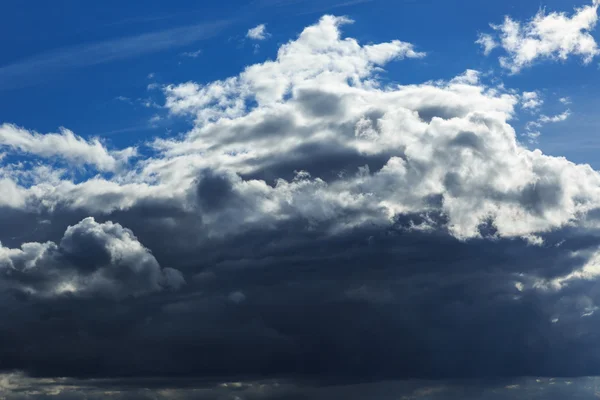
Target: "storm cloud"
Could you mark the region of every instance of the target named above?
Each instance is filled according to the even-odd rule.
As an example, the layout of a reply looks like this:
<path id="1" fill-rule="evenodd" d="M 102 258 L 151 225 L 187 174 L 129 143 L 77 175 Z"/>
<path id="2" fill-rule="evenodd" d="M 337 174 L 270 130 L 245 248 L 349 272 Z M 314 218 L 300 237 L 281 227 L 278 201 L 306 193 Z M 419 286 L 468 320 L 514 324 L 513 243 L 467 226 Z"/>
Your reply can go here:
<path id="1" fill-rule="evenodd" d="M 364 46 L 340 33 L 346 18 L 325 16 L 280 48 L 275 60 L 249 66 L 237 76 L 204 84 L 189 82 L 164 86 L 165 106 L 172 115 L 193 120 L 194 127 L 182 136 L 152 140 L 152 156 L 130 159 L 98 142 L 87 142 L 69 131 L 51 138 L 71 141 L 103 157 L 85 164 L 99 172 L 83 180 L 72 179 L 48 159 L 47 168 L 24 172 L 0 159 L 0 289 L 0 370 L 45 380 L 73 379 L 76 385 L 108 379 L 205 379 L 211 382 L 308 381 L 324 392 L 251 392 L 257 387 L 243 386 L 246 398 L 325 398 L 325 384 L 345 385 L 399 379 L 499 379 L 513 382 L 527 376 L 579 377 L 600 373 L 599 317 L 600 277 L 600 175 L 590 167 L 528 149 L 520 143 L 511 124 L 520 99 L 517 92 L 483 82 L 480 74 L 472 69 L 450 80 L 407 85 L 383 85 L 375 75 L 388 61 L 416 62 L 427 55 L 413 44 L 399 41 Z M 17 135 L 32 143 L 46 143 L 42 136 L 8 124 L 13 144 Z M 80 165 L 83 155 L 71 156 L 56 146 L 50 156 Z M 405 399 L 419 398 L 418 388 L 408 389 Z M 34 151 L 44 161 L 46 151 Z"/>

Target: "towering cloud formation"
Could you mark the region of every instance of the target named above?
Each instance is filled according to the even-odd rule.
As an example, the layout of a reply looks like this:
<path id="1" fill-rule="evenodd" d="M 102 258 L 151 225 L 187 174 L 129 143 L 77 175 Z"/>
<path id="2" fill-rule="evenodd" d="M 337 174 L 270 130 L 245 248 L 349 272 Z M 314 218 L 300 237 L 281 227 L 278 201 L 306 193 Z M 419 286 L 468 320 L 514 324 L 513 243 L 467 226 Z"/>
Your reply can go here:
<path id="1" fill-rule="evenodd" d="M 341 380 L 534 375 L 590 375 L 600 370 L 597 324 L 600 175 L 590 167 L 522 147 L 510 122 L 519 103 L 535 109 L 536 97 L 485 84 L 477 71 L 469 70 L 451 80 L 409 85 L 382 85 L 376 75 L 390 61 L 426 57 L 414 44 L 398 41 L 367 45 L 341 36 L 340 27 L 350 20 L 327 15 L 278 50 L 277 59 L 248 67 L 237 76 L 205 84 L 190 82 L 165 86 L 166 105 L 172 114 L 194 119 L 194 128 L 180 137 L 152 141 L 153 155 L 80 182 L 59 176 L 54 183 L 23 178 L 18 170 L 3 163 L 0 204 L 0 284 L 4 288 L 0 305 L 0 368 L 44 376 L 90 377 L 195 376 L 240 379 L 261 375 Z M 22 135 L 30 141 L 44 142 L 44 137 Z M 79 158 L 64 157 L 65 162 L 78 163 Z"/>

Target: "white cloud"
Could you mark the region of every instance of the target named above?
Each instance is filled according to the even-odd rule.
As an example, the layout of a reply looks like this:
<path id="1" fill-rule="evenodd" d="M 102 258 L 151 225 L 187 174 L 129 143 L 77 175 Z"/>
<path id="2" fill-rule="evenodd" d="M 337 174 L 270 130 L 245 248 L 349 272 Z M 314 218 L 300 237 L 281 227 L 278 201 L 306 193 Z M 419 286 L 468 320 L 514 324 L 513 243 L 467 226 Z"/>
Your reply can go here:
<path id="1" fill-rule="evenodd" d="M 181 53 L 182 56 L 191 58 L 195 58 L 199 57 L 202 53 L 202 50 L 195 50 L 197 51 L 193 51 L 185 52 Z"/>
<path id="2" fill-rule="evenodd" d="M 565 121 L 571 114 L 570 110 L 566 110 L 566 111 L 560 114 L 552 116 L 542 115 L 539 120 L 540 123 L 553 123 Z"/>
<path id="3" fill-rule="evenodd" d="M 522 97 L 522 108 L 525 109 L 534 110 L 539 108 L 543 104 L 543 100 L 540 97 L 538 93 L 534 91 L 535 92 L 523 92 Z"/>
<path id="4" fill-rule="evenodd" d="M 484 53 L 485 56 L 489 55 L 497 46 L 498 48 L 498 43 L 494 40 L 493 36 L 489 34 L 480 34 L 476 42 L 474 42 L 482 46 Z"/>
<path id="5" fill-rule="evenodd" d="M 535 283 L 535 287 L 546 289 L 552 289 L 556 290 L 562 288 L 562 287 L 579 280 L 587 280 L 592 281 L 600 277 L 600 251 L 590 254 L 581 254 L 581 252 L 572 252 L 571 257 L 575 258 L 579 256 L 587 256 L 587 262 L 582 266 L 574 271 L 571 272 L 566 275 L 553 278 L 549 280 L 540 280 Z M 591 311 L 589 307 L 584 307 L 589 310 L 587 312 Z"/>
<path id="6" fill-rule="evenodd" d="M 525 134 L 523 134 L 527 137 L 529 142 L 533 144 L 533 143 L 537 143 L 538 140 L 541 135 L 541 132 L 538 130 L 532 130 L 531 128 L 527 128 Z"/>
<path id="7" fill-rule="evenodd" d="M 246 37 L 247 37 L 253 40 L 263 40 L 267 39 L 270 35 L 269 34 L 266 30 L 266 25 L 264 24 L 260 24 L 255 27 L 248 30 Z"/>
<path id="8" fill-rule="evenodd" d="M 260 181 L 248 182 L 235 180 L 231 183 L 241 197 L 251 196 L 246 203 L 256 205 L 249 211 L 255 220 L 258 210 L 271 210 L 262 218 L 287 218 L 286 213 L 293 210 L 309 219 L 331 218 L 346 208 L 357 208 L 376 216 L 376 209 L 383 211 L 380 222 L 398 213 L 425 211 L 423 199 L 441 193 L 445 195 L 444 212 L 450 216 L 452 229 L 458 237 L 477 236 L 477 225 L 487 218 L 493 217 L 502 236 L 525 236 L 566 224 L 587 202 L 577 203 L 566 193 L 546 211 L 532 213 L 529 206 L 520 206 L 517 193 L 529 190 L 536 181 L 548 173 L 555 185 L 573 185 L 559 177 L 572 168 L 562 161 L 520 148 L 515 140 L 514 132 L 507 122 L 513 114 L 518 98 L 497 88 L 488 88 L 480 84 L 478 72 L 470 71 L 448 83 L 413 85 L 380 89 L 371 76 L 377 66 L 398 57 L 422 57 L 408 44 L 401 42 L 362 46 L 350 39 L 340 39 L 338 27 L 347 20 L 325 17 L 317 25 L 307 28 L 297 40 L 282 46 L 275 61 L 250 66 L 239 76 L 202 86 L 192 82 L 167 88 L 167 107 L 174 113 L 195 115 L 197 126 L 184 141 L 156 141 L 155 146 L 179 162 L 195 160 L 198 166 L 217 166 L 242 174 L 256 173 L 261 166 L 277 161 L 278 155 L 291 153 L 301 143 L 320 143 L 327 148 L 343 138 L 344 148 L 359 152 L 367 158 L 394 149 L 404 149 L 404 158 L 392 157 L 382 169 L 361 177 L 328 184 L 316 177 L 281 181 L 272 189 Z M 484 194 L 498 192 L 513 192 L 514 201 L 500 202 Z M 413 181 L 412 163 L 426 164 L 428 173 Z M 468 146 L 458 155 L 450 150 L 454 141 Z M 348 138 L 344 132 L 348 124 L 355 124 L 357 135 Z M 248 110 L 245 98 L 257 100 L 257 108 Z M 268 128 L 277 133 L 278 141 L 272 143 Z M 575 167 L 572 173 L 588 175 L 581 167 Z M 464 173 L 471 170 L 479 173 L 468 177 Z M 371 112 L 381 116 L 375 119 L 367 117 Z M 456 170 L 451 165 L 437 166 L 451 161 Z M 203 159 L 196 158 L 193 154 L 203 154 Z M 288 205 L 282 209 L 282 198 Z"/>
<path id="9" fill-rule="evenodd" d="M 297 39 L 282 46 L 275 61 L 249 66 L 239 76 L 201 86 L 192 82 L 179 85 L 171 85 L 166 88 L 167 99 L 166 107 L 175 114 L 195 113 L 199 121 L 209 121 L 224 116 L 235 117 L 245 114 L 245 99 L 252 99 L 265 106 L 281 101 L 291 88 L 305 81 L 320 81 L 325 85 L 337 85 L 350 79 L 355 85 L 371 84 L 365 80 L 377 67 L 395 59 L 424 57 L 425 53 L 415 51 L 412 44 L 395 40 L 387 43 L 361 46 L 353 39 L 340 40 L 339 26 L 353 22 L 345 18 L 324 16 L 318 25 L 306 28 Z"/>
<path id="10" fill-rule="evenodd" d="M 483 46 L 486 53 L 492 52 L 496 42 L 507 52 L 507 56 L 499 57 L 501 66 L 516 74 L 524 68 L 529 67 L 535 62 L 546 59 L 553 60 L 565 60 L 571 55 L 581 57 L 584 63 L 589 63 L 599 52 L 597 44 L 594 38 L 590 33 L 595 27 L 598 19 L 597 10 L 599 5 L 598 1 L 594 0 L 593 4 L 576 9 L 571 16 L 561 12 L 553 12 L 546 14 L 544 10 L 540 10 L 536 16 L 524 23 L 514 20 L 507 16 L 502 24 L 491 26 L 497 33 L 497 39 L 488 34 L 482 34 L 477 42 Z"/>
<path id="11" fill-rule="evenodd" d="M 155 125 L 163 119 L 160 115 L 154 115 L 150 118 L 149 122 L 151 125 L 151 126 Z"/>
<path id="12" fill-rule="evenodd" d="M 115 98 L 116 100 L 130 104 L 133 104 L 132 100 L 128 97 L 120 95 Z"/>
<path id="13" fill-rule="evenodd" d="M 572 103 L 571 99 L 568 97 L 563 97 L 559 99 L 559 102 L 565 105 L 568 105 Z"/>
<path id="14" fill-rule="evenodd" d="M 552 116 L 541 114 L 537 119 L 533 121 L 529 121 L 525 126 L 525 131 L 524 135 L 529 138 L 529 143 L 536 143 L 538 139 L 541 134 L 539 130 L 546 124 L 551 123 L 555 123 L 565 121 L 571 114 L 571 110 L 567 110 L 562 113 Z"/>
<path id="15" fill-rule="evenodd" d="M 119 151 L 109 151 L 97 138 L 86 140 L 67 129 L 63 128 L 57 133 L 41 134 L 24 129 L 11 124 L 1 124 L 0 129 L 0 147 L 4 147 L 8 151 L 15 151 L 34 155 L 45 158 L 58 157 L 72 164 L 81 166 L 86 165 L 91 165 L 103 171 L 114 171 L 136 153 L 135 148 L 129 148 Z"/>
<path id="16" fill-rule="evenodd" d="M 351 21 L 326 15 L 316 24 L 305 29 L 298 38 L 280 47 L 276 60 L 249 66 L 240 75 L 203 85 L 192 82 L 165 87 L 166 106 L 173 114 L 194 116 L 196 126 L 183 137 L 154 140 L 155 156 L 139 160 L 133 169 L 119 172 L 111 179 L 97 177 L 80 183 L 63 180 L 53 186 L 41 183 L 27 189 L 7 180 L 16 205 L 41 204 L 50 209 L 58 204 L 93 213 L 125 212 L 143 202 L 167 202 L 184 210 L 202 209 L 202 236 L 226 235 L 254 226 L 266 226 L 300 217 L 312 223 L 332 220 L 332 229 L 342 229 L 367 223 L 386 225 L 397 215 L 438 210 L 448 217 L 448 229 L 459 238 L 478 237 L 480 224 L 491 219 L 500 237 L 531 237 L 572 223 L 600 204 L 600 175 L 587 166 L 522 148 L 510 123 L 521 97 L 512 92 L 482 84 L 480 73 L 470 70 L 452 80 L 382 87 L 375 75 L 385 63 L 396 59 L 424 57 L 410 43 L 395 41 L 379 44 L 360 45 L 355 39 L 341 37 L 340 26 Z M 218 187 L 228 201 L 195 204 L 201 182 Z M 540 117 L 540 125 L 564 117 Z M 205 170 L 218 171 L 216 176 L 200 178 Z M 430 203 L 437 195 L 444 199 L 438 206 Z"/>

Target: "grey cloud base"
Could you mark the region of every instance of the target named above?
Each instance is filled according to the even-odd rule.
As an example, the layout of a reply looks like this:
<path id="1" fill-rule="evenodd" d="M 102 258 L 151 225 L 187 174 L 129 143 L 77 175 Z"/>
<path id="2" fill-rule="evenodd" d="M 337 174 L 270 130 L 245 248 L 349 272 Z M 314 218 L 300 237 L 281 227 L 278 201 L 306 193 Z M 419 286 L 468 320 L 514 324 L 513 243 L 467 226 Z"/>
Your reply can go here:
<path id="1" fill-rule="evenodd" d="M 329 238 L 318 229 L 303 230 L 300 222 L 217 241 L 195 250 L 195 265 L 170 257 L 170 262 L 192 279 L 177 292 L 163 292 L 150 297 L 108 298 L 82 298 L 71 292 L 44 299 L 14 291 L 4 293 L 2 312 L 20 313 L 4 322 L 0 369 L 24 370 L 36 376 L 107 377 L 115 376 L 198 377 L 245 379 L 263 376 L 312 378 L 346 382 L 401 378 L 459 378 L 544 375 L 551 376 L 592 375 L 600 366 L 593 351 L 596 316 L 581 318 L 588 306 L 579 293 L 593 291 L 594 283 L 585 283 L 560 293 L 519 290 L 514 282 L 523 281 L 521 272 L 526 264 L 529 272 L 549 279 L 569 273 L 578 262 L 564 255 L 564 246 L 573 251 L 583 251 L 599 244 L 597 240 L 584 237 L 559 247 L 537 248 L 522 240 L 475 240 L 464 244 L 445 233 L 419 233 L 409 230 L 410 221 L 398 221 L 398 225 L 385 231 L 363 229 Z M 147 290 L 159 288 L 156 276 L 143 287 Z M 545 239 L 550 243 L 558 243 L 565 231 Z M 100 247 L 94 254 L 93 260 L 102 260 Z M 68 248 L 71 239 L 63 239 L 61 246 Z"/>
<path id="2" fill-rule="evenodd" d="M 382 400 L 503 400 L 507 398 L 522 400 L 539 399 L 560 400 L 565 398 L 579 400 L 593 398 L 598 392 L 598 378 L 553 379 L 541 378 L 528 378 L 509 380 L 497 379 L 473 381 L 420 381 L 416 380 L 334 385 L 318 385 L 309 381 L 265 380 L 238 382 L 225 381 L 217 383 L 191 379 L 135 379 L 123 380 L 115 379 L 101 380 L 49 379 L 37 380 L 25 378 L 17 374 L 10 374 L 2 377 L 4 385 L 0 385 L 0 394 L 6 394 L 6 400 L 53 399 L 87 399 L 94 400 L 108 397 L 118 400 L 124 399 L 147 400 L 178 399 L 185 400 L 189 399 L 206 400 L 218 399 L 277 400 L 330 400 L 334 399 L 363 400 L 376 398 Z M 3 389 L 14 388 L 18 385 L 19 389 L 12 392 Z"/>
<path id="3" fill-rule="evenodd" d="M 0 127 L 13 143 L 27 142 L 17 150 L 81 165 L 86 153 L 104 161 L 83 164 L 114 172 L 73 182 L 51 165 L 25 172 L 0 164 L 0 303 L 0 371 L 19 371 L 37 378 L 107 379 L 182 378 L 222 381 L 284 379 L 341 384 L 401 379 L 515 378 L 525 376 L 580 376 L 600 374 L 600 349 L 598 340 L 600 175 L 594 169 L 524 148 L 510 123 L 521 96 L 515 91 L 484 84 L 479 73 L 471 70 L 449 81 L 383 87 L 374 75 L 391 60 L 423 58 L 412 44 L 398 41 L 368 45 L 341 36 L 340 28 L 348 19 L 326 16 L 280 48 L 276 60 L 250 66 L 238 76 L 204 85 L 191 82 L 164 87 L 166 106 L 172 114 L 194 119 L 194 128 L 181 137 L 152 141 L 153 156 L 132 160 L 98 142 L 81 141 L 72 133 L 53 134 L 52 141 L 78 144 L 78 154 L 69 154 L 70 145 L 47 150 L 47 138 L 10 125 Z"/>

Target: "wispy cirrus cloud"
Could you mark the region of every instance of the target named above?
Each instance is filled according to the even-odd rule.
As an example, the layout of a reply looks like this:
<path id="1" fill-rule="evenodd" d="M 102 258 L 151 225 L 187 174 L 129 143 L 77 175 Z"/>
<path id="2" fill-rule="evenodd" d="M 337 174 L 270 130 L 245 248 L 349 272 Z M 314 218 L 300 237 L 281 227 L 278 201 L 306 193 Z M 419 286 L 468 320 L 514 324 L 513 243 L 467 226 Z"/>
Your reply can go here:
<path id="1" fill-rule="evenodd" d="M 350 6 L 357 5 L 365 3 L 371 3 L 376 0 L 350 0 L 346 1 L 338 2 L 327 4 L 318 4 L 322 7 L 309 9 L 299 14 L 305 14 L 320 13 L 327 12 L 332 10 Z"/>
<path id="2" fill-rule="evenodd" d="M 153 53 L 171 48 L 182 47 L 212 37 L 231 24 L 234 20 L 222 20 L 209 23 L 203 23 L 125 37 L 98 42 L 61 48 L 44 53 L 0 67 L 0 90 L 28 86 L 49 75 L 72 69 L 91 66 Z"/>
<path id="3" fill-rule="evenodd" d="M 250 7 L 259 8 L 284 9 L 287 11 L 291 8 L 301 6 L 303 7 L 299 11 L 299 15 L 305 14 L 320 13 L 348 6 L 374 2 L 376 0 L 347 0 L 343 1 L 327 0 L 320 1 L 310 0 L 255 0 Z"/>
<path id="4" fill-rule="evenodd" d="M 251 4 L 255 6 L 262 7 L 281 7 L 301 4 L 305 4 L 308 2 L 304 0 L 257 0 Z M 326 0 L 325 1 L 319 2 L 310 1 L 310 3 L 315 4 L 319 4 L 324 7 L 334 8 L 339 6 L 369 2 L 374 0 L 348 0 L 344 1 Z"/>

